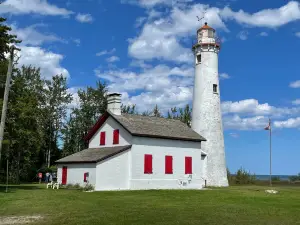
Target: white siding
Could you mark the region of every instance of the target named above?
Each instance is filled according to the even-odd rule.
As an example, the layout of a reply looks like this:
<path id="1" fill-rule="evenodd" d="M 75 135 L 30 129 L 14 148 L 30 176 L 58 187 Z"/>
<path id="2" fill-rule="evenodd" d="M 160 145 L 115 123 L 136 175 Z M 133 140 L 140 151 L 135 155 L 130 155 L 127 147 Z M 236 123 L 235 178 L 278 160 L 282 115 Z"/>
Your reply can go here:
<path id="1" fill-rule="evenodd" d="M 183 188 L 190 189 L 198 189 L 202 188 L 204 184 L 204 180 L 202 176 L 201 146 L 199 142 L 160 139 L 139 137 L 133 137 L 133 145 L 131 151 L 132 158 L 130 186 L 130 189 L 179 189 Z M 152 154 L 153 158 L 153 174 L 144 174 L 144 154 Z M 187 179 L 187 175 L 185 175 L 185 159 L 186 155 L 192 157 L 192 179 L 190 183 L 186 183 Z M 173 174 L 165 174 L 165 156 L 168 155 L 173 156 Z M 182 185 L 181 181 L 184 181 L 185 185 Z"/>
<path id="2" fill-rule="evenodd" d="M 97 177 L 95 190 L 124 190 L 129 189 L 129 164 L 130 150 L 121 153 L 108 159 L 98 163 L 97 166 Z"/>
<path id="3" fill-rule="evenodd" d="M 114 146 L 119 146 L 130 145 L 132 137 L 122 126 L 111 117 L 109 117 L 105 122 L 98 130 L 90 140 L 89 144 L 89 148 L 109 147 Z M 119 129 L 120 136 L 119 137 L 119 144 L 117 145 L 113 145 L 113 132 L 115 129 Z M 106 137 L 105 146 L 100 146 L 100 132 L 102 132 L 102 131 L 106 132 Z"/>
<path id="4" fill-rule="evenodd" d="M 60 184 L 62 181 L 62 168 L 63 166 L 67 166 L 67 184 L 77 184 L 77 183 L 83 186 L 87 183 L 84 182 L 84 173 L 88 172 L 89 174 L 89 183 L 93 185 L 97 184 L 96 183 L 96 164 L 94 163 L 90 163 L 82 164 L 84 163 L 79 163 L 77 164 L 64 164 L 66 165 L 60 164 L 58 165 L 58 169 L 57 173 L 58 181 Z"/>

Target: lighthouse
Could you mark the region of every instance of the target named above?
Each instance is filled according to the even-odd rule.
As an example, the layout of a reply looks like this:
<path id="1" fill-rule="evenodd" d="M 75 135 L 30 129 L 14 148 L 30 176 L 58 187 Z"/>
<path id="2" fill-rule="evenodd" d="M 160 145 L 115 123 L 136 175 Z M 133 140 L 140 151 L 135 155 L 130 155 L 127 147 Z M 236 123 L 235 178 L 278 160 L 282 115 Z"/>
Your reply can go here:
<path id="1" fill-rule="evenodd" d="M 225 157 L 224 142 L 222 119 L 220 100 L 220 92 L 218 70 L 218 54 L 220 50 L 220 42 L 217 41 L 215 30 L 206 23 L 197 32 L 197 43 L 193 46 L 193 50 L 195 59 L 195 74 L 193 96 L 192 121 L 192 129 L 206 138 L 207 142 L 202 142 L 202 150 L 207 153 L 206 170 L 206 174 L 204 178 L 208 186 L 228 186 Z"/>

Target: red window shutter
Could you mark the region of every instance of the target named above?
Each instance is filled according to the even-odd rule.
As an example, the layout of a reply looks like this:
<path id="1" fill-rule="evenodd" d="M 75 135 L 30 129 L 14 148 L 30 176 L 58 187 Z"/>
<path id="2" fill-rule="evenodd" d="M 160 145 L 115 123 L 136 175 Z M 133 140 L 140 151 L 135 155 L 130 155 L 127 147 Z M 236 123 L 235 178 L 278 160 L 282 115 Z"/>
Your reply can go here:
<path id="1" fill-rule="evenodd" d="M 106 137 L 105 132 L 101 132 L 100 135 L 100 145 L 105 145 L 105 141 Z"/>
<path id="2" fill-rule="evenodd" d="M 185 157 L 185 174 L 192 174 L 192 157 Z"/>
<path id="3" fill-rule="evenodd" d="M 152 155 L 146 154 L 144 156 L 144 173 L 147 174 L 152 174 Z"/>
<path id="4" fill-rule="evenodd" d="M 171 156 L 165 156 L 165 174 L 173 174 L 173 157 Z"/>
<path id="5" fill-rule="evenodd" d="M 87 173 L 84 173 L 84 182 L 87 182 Z"/>
<path id="6" fill-rule="evenodd" d="M 114 130 L 113 135 L 113 144 L 119 144 L 119 129 L 115 129 L 117 130 Z"/>

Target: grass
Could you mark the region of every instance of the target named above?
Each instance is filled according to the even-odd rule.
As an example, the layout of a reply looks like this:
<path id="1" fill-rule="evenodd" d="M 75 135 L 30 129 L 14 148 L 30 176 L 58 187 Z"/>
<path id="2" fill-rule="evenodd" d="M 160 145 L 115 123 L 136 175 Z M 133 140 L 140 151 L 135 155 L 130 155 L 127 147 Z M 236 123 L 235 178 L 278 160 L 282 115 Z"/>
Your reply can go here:
<path id="1" fill-rule="evenodd" d="M 91 225 L 96 224 L 115 225 L 119 224 L 130 225 L 152 224 L 161 225 L 171 225 L 178 224 L 183 225 L 216 224 L 220 225 L 225 224 L 253 224 L 257 225 L 262 224 L 270 224 L 274 225 L 279 224 L 300 224 L 299 216 L 300 212 L 300 187 L 279 187 L 274 189 L 281 191 L 276 195 L 267 195 L 264 191 L 269 187 L 253 186 L 236 186 L 228 188 L 199 191 L 168 191 L 168 190 L 109 192 L 97 192 L 87 193 L 77 190 L 61 190 L 46 189 L 44 185 L 22 185 L 20 186 L 12 186 L 9 193 L 4 192 L 4 187 L 0 185 L 0 225 L 1 223 L 1 217 L 10 216 L 32 216 L 39 215 L 44 217 L 32 224 L 45 224 L 49 225 L 58 224 L 70 225 L 69 224 Z"/>

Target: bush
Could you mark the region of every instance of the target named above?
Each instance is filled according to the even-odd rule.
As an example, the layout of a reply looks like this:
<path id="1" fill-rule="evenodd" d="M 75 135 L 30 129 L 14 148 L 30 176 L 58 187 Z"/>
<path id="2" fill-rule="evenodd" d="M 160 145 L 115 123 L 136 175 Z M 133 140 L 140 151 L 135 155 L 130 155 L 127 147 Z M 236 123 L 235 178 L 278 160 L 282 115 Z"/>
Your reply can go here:
<path id="1" fill-rule="evenodd" d="M 256 178 L 255 174 L 250 174 L 252 173 L 248 172 L 242 168 L 240 168 L 237 172 L 235 176 L 235 184 L 254 184 L 256 180 Z"/>
<path id="2" fill-rule="evenodd" d="M 274 176 L 273 178 L 272 176 L 272 181 L 279 182 L 280 181 L 280 177 L 278 176 Z"/>
<path id="3" fill-rule="evenodd" d="M 92 184 L 86 184 L 83 189 L 83 191 L 90 191 L 94 190 L 94 188 Z"/>
<path id="4" fill-rule="evenodd" d="M 230 171 L 227 167 L 227 177 L 229 184 L 233 183 L 234 179 L 234 178 L 230 172 Z"/>
<path id="5" fill-rule="evenodd" d="M 68 189 L 80 189 L 81 188 L 80 184 L 76 183 L 77 184 L 68 184 L 65 186 L 67 190 Z"/>

